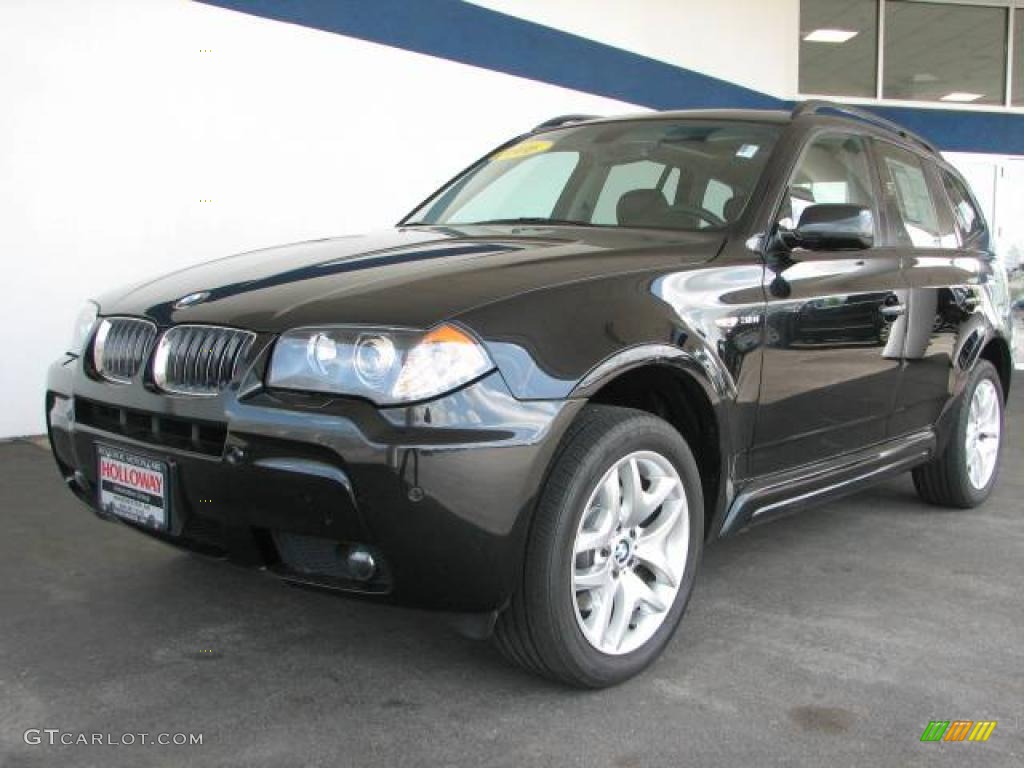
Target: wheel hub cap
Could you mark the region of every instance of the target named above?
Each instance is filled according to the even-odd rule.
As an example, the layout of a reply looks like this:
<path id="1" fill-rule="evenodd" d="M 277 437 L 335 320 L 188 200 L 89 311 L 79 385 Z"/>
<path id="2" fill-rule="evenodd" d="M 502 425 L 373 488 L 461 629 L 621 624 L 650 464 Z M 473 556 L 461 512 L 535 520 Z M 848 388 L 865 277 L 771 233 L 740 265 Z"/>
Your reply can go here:
<path id="1" fill-rule="evenodd" d="M 674 604 L 686 567 L 690 532 L 685 490 L 677 470 L 667 458 L 655 452 L 643 451 L 630 454 L 613 464 L 589 495 L 574 541 L 571 585 L 576 621 L 586 640 L 599 651 L 613 655 L 625 654 L 640 648 L 657 632 Z"/>
<path id="2" fill-rule="evenodd" d="M 620 539 L 613 550 L 613 556 L 615 561 L 618 566 L 622 567 L 628 564 L 631 557 L 632 551 L 631 545 L 629 543 L 627 539 Z"/>

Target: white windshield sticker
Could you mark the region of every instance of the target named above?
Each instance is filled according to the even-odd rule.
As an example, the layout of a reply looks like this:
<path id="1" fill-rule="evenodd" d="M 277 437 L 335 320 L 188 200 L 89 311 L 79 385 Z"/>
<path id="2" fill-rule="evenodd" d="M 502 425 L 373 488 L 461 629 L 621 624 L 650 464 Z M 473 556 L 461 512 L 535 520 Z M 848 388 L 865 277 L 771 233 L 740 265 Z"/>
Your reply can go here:
<path id="1" fill-rule="evenodd" d="M 753 158 L 757 153 L 759 149 L 759 145 L 748 144 L 744 144 L 736 151 L 736 156 L 747 159 Z"/>

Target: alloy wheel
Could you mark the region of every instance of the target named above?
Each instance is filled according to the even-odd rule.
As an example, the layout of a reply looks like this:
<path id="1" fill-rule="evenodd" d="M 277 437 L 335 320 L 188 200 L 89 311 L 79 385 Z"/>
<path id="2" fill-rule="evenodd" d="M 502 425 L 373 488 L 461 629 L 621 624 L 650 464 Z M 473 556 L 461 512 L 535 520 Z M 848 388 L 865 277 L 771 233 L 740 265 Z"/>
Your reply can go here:
<path id="1" fill-rule="evenodd" d="M 995 386 L 991 380 L 983 378 L 979 382 L 973 393 L 969 409 L 965 439 L 967 471 L 970 483 L 977 490 L 984 489 L 991 479 L 996 467 L 999 452 L 1001 425 L 999 396 Z"/>
<path id="2" fill-rule="evenodd" d="M 667 458 L 653 451 L 639 451 L 623 457 L 610 468 L 591 491 L 575 537 L 573 553 L 572 582 L 573 602 L 577 623 L 586 640 L 599 651 L 613 655 L 626 654 L 644 645 L 664 622 L 676 598 L 686 566 L 690 532 L 686 493 L 678 471 Z"/>

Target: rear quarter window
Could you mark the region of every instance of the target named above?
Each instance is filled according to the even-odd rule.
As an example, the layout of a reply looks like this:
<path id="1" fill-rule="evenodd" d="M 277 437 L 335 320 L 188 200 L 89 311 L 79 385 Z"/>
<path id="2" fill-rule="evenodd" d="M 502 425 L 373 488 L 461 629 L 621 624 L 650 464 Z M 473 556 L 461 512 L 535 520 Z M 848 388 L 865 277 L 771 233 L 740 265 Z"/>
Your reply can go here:
<path id="1" fill-rule="evenodd" d="M 897 244 L 926 248 L 944 247 L 942 227 L 936 203 L 932 196 L 923 162 L 913 153 L 888 142 L 877 142 L 881 178 L 884 198 L 890 218 L 893 222 Z"/>
<path id="2" fill-rule="evenodd" d="M 941 180 L 952 210 L 954 221 L 962 243 L 968 247 L 984 247 L 986 235 L 986 227 L 984 219 L 973 200 L 964 183 L 946 169 L 939 169 Z"/>

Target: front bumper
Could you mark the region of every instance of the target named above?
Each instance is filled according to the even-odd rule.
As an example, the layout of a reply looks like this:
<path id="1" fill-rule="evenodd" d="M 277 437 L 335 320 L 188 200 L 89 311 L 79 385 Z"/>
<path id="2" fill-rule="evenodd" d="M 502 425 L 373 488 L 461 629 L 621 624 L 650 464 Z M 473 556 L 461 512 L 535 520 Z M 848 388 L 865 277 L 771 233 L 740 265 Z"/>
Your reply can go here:
<path id="1" fill-rule="evenodd" d="M 178 546 L 229 559 L 239 564 L 267 569 L 287 579 L 411 605 L 466 612 L 496 610 L 508 599 L 520 566 L 530 514 L 547 466 L 565 429 L 583 404 L 578 401 L 517 401 L 496 372 L 444 398 L 416 406 L 379 409 L 366 402 L 324 397 L 290 396 L 257 387 L 240 396 L 237 385 L 217 398 L 202 399 L 164 395 L 139 384 L 113 385 L 91 379 L 76 358 L 69 357 L 50 367 L 46 400 L 48 434 L 61 474 L 74 494 L 104 518 L 97 502 L 97 442 L 167 461 L 169 468 L 170 521 L 167 533 L 141 530 Z M 348 576 L 341 560 L 353 544 L 370 550 L 380 566 L 371 580 L 359 581 Z"/>

